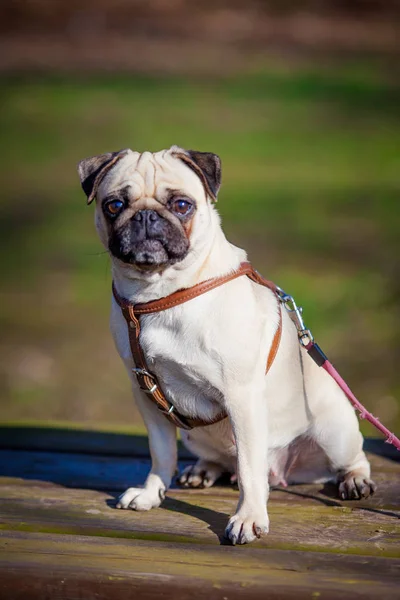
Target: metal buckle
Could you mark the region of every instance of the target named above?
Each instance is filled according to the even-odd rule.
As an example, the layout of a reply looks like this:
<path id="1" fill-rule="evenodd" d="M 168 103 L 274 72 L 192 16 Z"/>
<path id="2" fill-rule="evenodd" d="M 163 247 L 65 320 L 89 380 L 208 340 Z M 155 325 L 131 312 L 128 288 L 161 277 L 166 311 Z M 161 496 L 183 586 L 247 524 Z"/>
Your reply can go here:
<path id="1" fill-rule="evenodd" d="M 142 368 L 140 368 L 134 367 L 133 369 L 132 367 L 132 372 L 133 372 L 137 375 L 145 375 L 153 379 L 154 379 L 154 376 L 146 370 Z"/>
<path id="2" fill-rule="evenodd" d="M 155 382 L 155 376 L 149 373 L 146 369 L 134 367 L 132 370 L 136 375 L 144 375 L 150 378 L 153 382 L 153 386 L 149 389 L 145 389 L 141 388 L 144 393 L 151 395 L 158 389 L 158 385 Z M 157 402 L 157 406 L 162 413 L 166 415 L 170 415 L 176 408 L 171 404 L 170 408 L 167 410 L 162 407 L 160 407 Z"/>
<path id="3" fill-rule="evenodd" d="M 277 293 L 281 301 L 284 305 L 290 317 L 294 323 L 298 332 L 299 341 L 301 345 L 305 347 L 314 341 L 313 335 L 309 329 L 307 329 L 303 320 L 302 313 L 303 309 L 299 306 L 295 302 L 294 298 L 285 292 L 281 288 L 277 287 Z"/>
<path id="4" fill-rule="evenodd" d="M 133 367 L 132 370 L 137 376 L 142 375 L 146 376 L 152 380 L 153 384 L 153 386 L 149 389 L 145 389 L 141 388 L 145 393 L 153 395 L 155 391 L 156 391 L 158 387 L 156 383 L 155 382 L 155 376 L 150 373 L 146 370 L 142 368 Z"/>

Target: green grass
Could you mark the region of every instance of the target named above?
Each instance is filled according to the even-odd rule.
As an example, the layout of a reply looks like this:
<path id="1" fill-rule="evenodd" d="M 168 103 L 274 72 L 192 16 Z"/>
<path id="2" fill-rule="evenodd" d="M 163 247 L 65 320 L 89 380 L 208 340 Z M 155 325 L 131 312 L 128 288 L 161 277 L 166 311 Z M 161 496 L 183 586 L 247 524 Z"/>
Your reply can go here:
<path id="1" fill-rule="evenodd" d="M 7 288 L 0 324 L 3 332 L 1 369 L 3 386 L 0 419 L 53 419 L 115 423 L 138 419 L 129 397 L 129 386 L 108 334 L 109 263 L 95 235 L 92 208 L 87 208 L 74 166 L 80 158 L 126 147 L 155 150 L 174 145 L 217 152 L 223 160 L 223 183 L 218 206 L 228 238 L 248 249 L 252 261 L 264 274 L 295 295 L 304 308 L 307 323 L 363 401 L 389 425 L 400 427 L 399 327 L 398 302 L 400 212 L 398 208 L 400 160 L 400 90 L 378 72 L 357 64 L 328 71 L 317 68 L 306 71 L 274 70 L 219 80 L 147 78 L 140 76 L 62 79 L 10 79 L 3 81 L 0 112 L 2 171 L 1 219 L 2 269 Z"/>

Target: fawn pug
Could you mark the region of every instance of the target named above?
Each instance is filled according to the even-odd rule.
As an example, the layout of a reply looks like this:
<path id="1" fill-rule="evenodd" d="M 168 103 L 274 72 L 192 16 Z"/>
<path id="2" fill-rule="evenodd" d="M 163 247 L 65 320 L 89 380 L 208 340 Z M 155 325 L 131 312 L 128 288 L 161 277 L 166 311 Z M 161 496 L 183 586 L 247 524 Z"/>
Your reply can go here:
<path id="1" fill-rule="evenodd" d="M 184 471 L 178 479 L 183 486 L 211 486 L 223 472 L 237 473 L 240 495 L 236 513 L 230 518 L 225 533 L 233 544 L 250 542 L 268 531 L 269 523 L 267 508 L 269 483 L 337 480 L 342 499 L 366 497 L 375 490 L 354 410 L 335 382 L 317 366 L 299 345 L 296 330 L 286 310 L 281 313 L 274 292 L 245 276 L 233 279 L 185 302 L 140 317 L 140 349 L 173 411 L 189 419 L 198 419 L 204 425 L 182 432 L 182 441 L 198 458 L 197 463 Z M 214 205 L 221 182 L 220 159 L 215 154 L 184 150 L 174 145 L 169 149 L 154 153 L 125 150 L 82 160 L 78 168 L 82 185 L 89 202 L 96 200 L 95 223 L 101 241 L 111 255 L 113 280 L 116 294 L 133 306 L 164 298 L 181 290 L 189 290 L 198 284 L 235 272 L 246 259 L 246 253 L 227 241 Z M 128 328 L 115 295 L 112 301 L 111 327 L 117 348 L 131 378 L 134 395 L 148 431 L 152 463 L 152 468 L 142 488 L 129 488 L 120 496 L 117 507 L 146 511 L 160 505 L 175 473 L 177 461 L 176 426 L 138 384 L 135 373 Z M 267 374 L 266 363 L 279 326 L 279 346 Z"/>

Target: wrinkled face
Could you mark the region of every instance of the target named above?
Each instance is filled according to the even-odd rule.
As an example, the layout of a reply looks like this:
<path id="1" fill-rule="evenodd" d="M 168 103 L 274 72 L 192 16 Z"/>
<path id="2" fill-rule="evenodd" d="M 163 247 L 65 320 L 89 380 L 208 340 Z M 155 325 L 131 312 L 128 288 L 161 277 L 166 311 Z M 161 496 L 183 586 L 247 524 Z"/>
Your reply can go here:
<path id="1" fill-rule="evenodd" d="M 96 224 L 100 237 L 113 256 L 120 261 L 144 270 L 159 269 L 183 260 L 189 252 L 195 236 L 196 223 L 205 220 L 208 209 L 205 191 L 199 177 L 180 160 L 172 156 L 171 151 L 164 151 L 153 154 L 149 152 L 139 153 L 130 151 L 125 157 L 120 160 L 104 178 L 99 187 L 97 195 Z"/>

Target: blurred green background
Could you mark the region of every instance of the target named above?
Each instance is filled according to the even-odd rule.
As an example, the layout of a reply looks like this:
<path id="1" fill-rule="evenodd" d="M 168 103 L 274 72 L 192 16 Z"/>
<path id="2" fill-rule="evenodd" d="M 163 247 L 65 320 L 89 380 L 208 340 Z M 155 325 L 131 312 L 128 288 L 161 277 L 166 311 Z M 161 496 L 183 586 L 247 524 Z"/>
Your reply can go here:
<path id="1" fill-rule="evenodd" d="M 92 428 L 122 429 L 141 424 L 131 397 L 127 376 L 115 351 L 108 328 L 110 293 L 110 261 L 97 239 L 93 224 L 93 207 L 87 208 L 75 168 L 79 158 L 127 147 L 157 151 L 173 144 L 220 154 L 223 166 L 223 183 L 217 207 L 228 239 L 246 249 L 255 267 L 294 296 L 304 308 L 305 322 L 361 400 L 391 428 L 400 429 L 399 317 L 400 277 L 399 253 L 400 91 L 394 67 L 398 57 L 397 48 L 336 45 L 310 44 L 305 48 L 296 38 L 283 49 L 259 37 L 256 49 L 231 39 L 215 41 L 207 28 L 195 38 L 179 38 L 178 32 L 162 27 L 163 13 L 157 12 L 157 36 L 139 24 L 138 31 L 148 45 L 155 39 L 156 56 L 146 63 L 146 46 L 139 66 L 136 54 L 132 64 L 126 60 L 126 42 L 137 43 L 138 33 L 110 29 L 112 39 L 124 40 L 123 49 L 112 54 L 112 61 L 94 65 L 81 48 L 81 62 L 75 60 L 80 46 L 68 37 L 62 58 L 54 51 L 54 32 L 32 30 L 27 36 L 23 18 L 11 20 L 4 44 L 14 58 L 1 64 L 1 214 L 0 229 L 2 284 L 0 387 L 0 421 L 5 422 L 66 422 Z M 11 51 L 30 42 L 33 51 L 18 62 Z M 167 62 L 159 45 L 165 28 L 171 60 Z M 312 3 L 308 13 L 335 25 L 329 12 L 316 13 Z M 212 24 L 214 7 L 206 1 L 203 12 Z M 96 48 L 100 42 L 94 33 L 84 47 Z M 340 18 L 351 25 L 351 18 L 343 7 Z M 183 22 L 187 3 L 177 2 Z M 279 18 L 282 22 L 296 14 L 292 9 Z M 275 22 L 277 16 L 265 10 L 261 14 Z M 219 26 L 231 32 L 229 17 Z M 198 47 L 207 49 L 198 60 Z M 65 39 L 61 30 L 57 43 Z"/>

